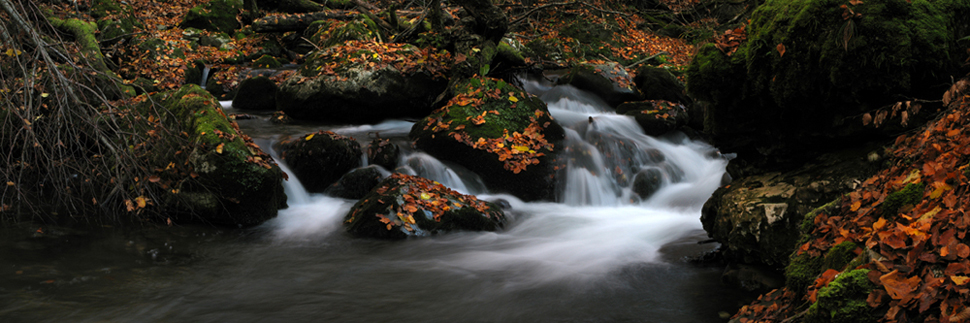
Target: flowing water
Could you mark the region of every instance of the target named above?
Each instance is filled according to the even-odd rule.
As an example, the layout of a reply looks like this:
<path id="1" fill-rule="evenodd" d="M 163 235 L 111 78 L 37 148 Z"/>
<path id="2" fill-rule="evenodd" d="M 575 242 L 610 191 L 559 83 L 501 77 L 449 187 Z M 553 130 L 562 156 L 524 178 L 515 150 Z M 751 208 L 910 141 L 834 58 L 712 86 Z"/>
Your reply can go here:
<path id="1" fill-rule="evenodd" d="M 684 260 L 712 250 L 716 246 L 696 244 L 705 238 L 699 220 L 701 206 L 719 184 L 727 162 L 710 146 L 675 135 L 661 139 L 646 136 L 630 118 L 616 115 L 597 98 L 568 86 L 552 87 L 545 82 L 524 80 L 526 88 L 547 102 L 555 118 L 567 128 L 568 165 L 557 202 L 523 202 L 512 196 L 488 191 L 476 174 L 418 151 L 406 151 L 398 171 L 430 178 L 462 192 L 509 205 L 510 225 L 501 232 L 462 232 L 402 241 L 377 241 L 350 237 L 342 230 L 341 220 L 355 201 L 306 193 L 292 175 L 286 185 L 290 207 L 273 220 L 253 229 L 235 230 L 185 226 L 162 229 L 107 228 L 79 230 L 21 225 L 0 230 L 0 322 L 561 322 L 723 322 L 718 312 L 732 312 L 751 296 L 720 285 L 720 268 L 693 265 Z M 398 120 L 376 124 L 326 128 L 365 141 L 375 134 L 403 143 L 412 123 Z M 239 122 L 264 148 L 283 135 L 301 134 L 323 128 L 319 126 L 271 126 L 264 117 Z M 658 191 L 642 199 L 631 186 L 636 173 L 648 170 L 659 175 Z"/>

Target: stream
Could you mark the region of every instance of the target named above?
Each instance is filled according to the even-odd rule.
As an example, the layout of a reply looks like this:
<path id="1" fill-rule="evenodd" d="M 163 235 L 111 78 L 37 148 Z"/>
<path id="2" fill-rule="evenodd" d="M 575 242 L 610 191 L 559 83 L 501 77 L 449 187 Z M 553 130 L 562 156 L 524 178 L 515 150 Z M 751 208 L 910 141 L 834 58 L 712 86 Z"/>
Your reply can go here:
<path id="1" fill-rule="evenodd" d="M 253 229 L 232 229 L 190 226 L 164 228 L 107 226 L 79 229 L 22 224 L 0 228 L 0 322 L 726 322 L 721 313 L 733 313 L 754 295 L 723 286 L 720 279 L 722 268 L 699 265 L 688 261 L 716 248 L 716 244 L 697 244 L 706 238 L 699 220 L 701 206 L 721 182 L 727 162 L 712 146 L 674 134 L 659 139 L 644 135 L 632 118 L 616 115 L 599 98 L 569 86 L 552 86 L 544 80 L 523 80 L 525 89 L 546 101 L 554 118 L 567 129 L 568 166 L 557 202 L 524 202 L 512 196 L 487 190 L 475 173 L 410 148 L 405 139 L 413 122 L 396 119 L 373 125 L 272 125 L 267 114 L 255 113 L 255 119 L 239 120 L 240 127 L 267 151 L 283 135 L 299 135 L 322 129 L 357 138 L 364 147 L 375 134 L 397 141 L 405 151 L 399 171 L 433 179 L 463 193 L 510 204 L 510 224 L 500 232 L 460 232 L 403 241 L 380 241 L 350 237 L 342 228 L 341 221 L 355 201 L 305 192 L 293 175 L 285 184 L 289 206 L 276 218 Z M 652 170 L 663 177 L 658 191 L 644 200 L 630 189 L 633 174 L 621 170 Z M 226 113 L 245 113 L 229 108 Z"/>

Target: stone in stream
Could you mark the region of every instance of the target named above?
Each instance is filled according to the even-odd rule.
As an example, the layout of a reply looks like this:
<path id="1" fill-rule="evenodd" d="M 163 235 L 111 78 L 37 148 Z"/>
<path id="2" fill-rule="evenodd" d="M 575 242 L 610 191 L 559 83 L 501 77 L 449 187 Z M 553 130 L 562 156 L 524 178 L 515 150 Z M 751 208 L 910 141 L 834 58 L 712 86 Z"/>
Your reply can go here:
<path id="1" fill-rule="evenodd" d="M 537 98 L 501 80 L 490 78 L 472 78 L 459 83 L 451 90 L 455 95 L 446 105 L 413 125 L 409 135 L 416 147 L 439 159 L 455 162 L 478 174 L 492 191 L 510 193 L 525 200 L 551 200 L 555 196 L 556 177 L 563 166 L 557 160 L 565 134 L 561 126 L 552 119 L 545 104 Z"/>
<path id="2" fill-rule="evenodd" d="M 298 137 L 285 139 L 278 144 L 278 149 L 280 156 L 287 164 L 308 192 L 318 193 L 322 192 L 348 172 L 360 166 L 362 153 L 360 145 L 356 140 L 327 131 L 320 131 Z"/>
<path id="3" fill-rule="evenodd" d="M 166 190 L 166 195 L 159 201 L 165 206 L 172 206 L 176 209 L 172 218 L 178 222 L 198 221 L 215 224 L 247 226 L 256 225 L 276 216 L 278 209 L 286 207 L 286 197 L 282 186 L 283 172 L 259 148 L 247 140 L 221 111 L 219 101 L 195 84 L 184 86 L 177 91 L 164 92 L 153 96 L 154 101 L 159 102 L 175 115 L 177 119 L 162 118 L 164 123 L 177 122 L 188 127 L 187 133 L 194 148 L 186 154 L 175 153 L 175 149 L 155 148 L 156 167 L 160 169 L 172 167 L 172 163 L 185 164 L 192 167 L 194 181 L 188 182 L 177 190 Z M 174 172 L 161 172 L 159 184 L 171 180 L 183 180 L 177 177 L 171 178 Z"/>
<path id="4" fill-rule="evenodd" d="M 637 194 L 641 199 L 645 200 L 648 198 L 661 188 L 663 184 L 663 173 L 660 169 L 654 168 L 647 168 L 637 173 L 634 177 L 632 187 L 633 192 Z"/>
<path id="5" fill-rule="evenodd" d="M 276 95 L 278 88 L 275 82 L 266 77 L 261 76 L 243 80 L 239 85 L 238 92 L 231 103 L 234 108 L 248 110 L 272 110 L 276 109 Z"/>
<path id="6" fill-rule="evenodd" d="M 397 167 L 400 156 L 400 148 L 388 139 L 374 138 L 367 147 L 367 156 L 370 163 L 375 165 L 379 165 L 387 169 L 393 169 Z"/>
<path id="7" fill-rule="evenodd" d="M 395 173 L 385 179 L 356 203 L 344 218 L 344 225 L 348 232 L 356 236 L 387 239 L 402 239 L 415 236 L 425 236 L 457 230 L 480 231 L 493 231 L 503 228 L 507 220 L 505 215 L 499 206 L 493 203 L 479 200 L 473 196 L 461 194 L 438 183 L 421 177 Z"/>
<path id="8" fill-rule="evenodd" d="M 327 188 L 324 192 L 328 195 L 335 197 L 350 199 L 360 199 L 380 183 L 385 176 L 386 170 L 382 170 L 380 166 L 373 165 L 354 169 L 340 177 L 338 181 Z"/>
<path id="9" fill-rule="evenodd" d="M 563 75 L 558 79 L 557 84 L 568 84 L 580 89 L 593 93 L 604 99 L 610 106 L 615 107 L 624 102 L 642 100 L 642 96 L 631 77 L 622 66 L 616 63 L 610 63 L 606 64 L 583 64 L 577 65 Z"/>
<path id="10" fill-rule="evenodd" d="M 277 98 L 277 107 L 294 119 L 318 121 L 330 123 L 370 123 L 392 118 L 421 117 L 428 115 L 432 110 L 432 103 L 447 88 L 448 81 L 445 76 L 446 65 L 443 60 L 448 55 L 425 49 L 420 49 L 411 45 L 352 41 L 310 53 L 299 71 L 285 80 L 280 86 Z"/>

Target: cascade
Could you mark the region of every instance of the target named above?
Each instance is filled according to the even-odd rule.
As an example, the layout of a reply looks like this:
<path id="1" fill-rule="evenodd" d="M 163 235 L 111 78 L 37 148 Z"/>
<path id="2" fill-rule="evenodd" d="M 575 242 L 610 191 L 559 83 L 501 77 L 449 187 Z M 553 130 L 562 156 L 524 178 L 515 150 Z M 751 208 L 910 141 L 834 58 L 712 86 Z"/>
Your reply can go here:
<path id="1" fill-rule="evenodd" d="M 200 81 L 200 86 L 202 89 L 206 89 L 206 85 L 210 72 L 210 68 L 207 64 L 203 69 Z"/>

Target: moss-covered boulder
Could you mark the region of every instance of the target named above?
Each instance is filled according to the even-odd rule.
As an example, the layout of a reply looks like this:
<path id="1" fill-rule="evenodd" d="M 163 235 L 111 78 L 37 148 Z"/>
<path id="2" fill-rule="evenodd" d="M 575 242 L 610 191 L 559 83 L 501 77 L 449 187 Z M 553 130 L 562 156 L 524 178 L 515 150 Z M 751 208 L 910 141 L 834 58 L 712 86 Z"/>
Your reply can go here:
<path id="1" fill-rule="evenodd" d="M 192 8 L 184 17 L 180 25 L 184 29 L 189 27 L 230 34 L 241 27 L 236 17 L 241 11 L 243 7 L 243 0 L 212 0 Z"/>
<path id="2" fill-rule="evenodd" d="M 452 90 L 456 95 L 444 106 L 418 122 L 413 126 L 409 135 L 415 146 L 440 159 L 452 161 L 464 166 L 480 175 L 490 189 L 513 194 L 526 200 L 553 199 L 555 191 L 555 178 L 559 169 L 556 160 L 564 134 L 562 127 L 553 120 L 545 104 L 537 98 L 501 80 L 489 78 L 472 78 L 457 85 Z"/>
<path id="3" fill-rule="evenodd" d="M 359 143 L 352 138 L 339 135 L 329 131 L 321 131 L 298 137 L 284 139 L 277 145 L 280 156 L 287 164 L 308 192 L 322 192 L 348 172 L 361 166 L 362 151 Z"/>
<path id="4" fill-rule="evenodd" d="M 817 301 L 809 308 L 804 321 L 810 323 L 863 323 L 880 321 L 881 315 L 876 315 L 876 309 L 869 306 L 867 302 L 870 292 L 877 287 L 866 275 L 871 271 L 867 269 L 858 269 L 854 270 L 847 270 L 839 274 L 834 280 L 818 290 Z"/>
<path id="5" fill-rule="evenodd" d="M 351 40 L 366 41 L 376 40 L 379 34 L 374 23 L 365 17 L 350 21 L 339 21 L 331 20 L 315 22 L 308 27 L 306 33 L 311 33 L 308 39 L 319 48 L 327 48 L 332 46 L 339 45 Z"/>
<path id="6" fill-rule="evenodd" d="M 380 168 L 379 166 L 373 165 L 354 169 L 340 177 L 340 179 L 325 190 L 324 193 L 331 196 L 349 199 L 358 199 L 362 198 L 375 187 L 380 183 L 382 179 L 388 176 L 389 172 Z"/>
<path id="7" fill-rule="evenodd" d="M 633 79 L 619 63 L 607 63 L 605 64 L 581 64 L 574 67 L 567 72 L 558 79 L 557 84 L 568 84 L 595 94 L 602 98 L 611 106 L 615 107 L 624 102 L 641 100 L 642 96 L 633 81 Z"/>
<path id="8" fill-rule="evenodd" d="M 634 117 L 634 118 L 644 131 L 645 134 L 652 136 L 659 136 L 687 125 L 690 119 L 685 106 L 681 104 L 660 100 L 650 100 L 648 101 L 626 102 L 618 106 L 616 112 Z"/>
<path id="9" fill-rule="evenodd" d="M 455 230 L 478 231 L 494 231 L 503 228 L 507 220 L 501 209 L 493 203 L 479 200 L 473 196 L 463 195 L 438 183 L 424 178 L 396 173 L 383 180 L 379 185 L 356 203 L 345 217 L 344 224 L 348 232 L 357 236 L 387 239 L 402 239 L 413 236 L 426 236 Z"/>
<path id="10" fill-rule="evenodd" d="M 934 98 L 949 83 L 952 75 L 964 75 L 958 69 L 965 56 L 966 46 L 957 46 L 957 40 L 967 36 L 970 19 L 970 3 L 960 0 L 929 1 L 925 0 L 905 0 L 861 1 L 855 4 L 839 0 L 768 0 L 755 11 L 746 30 L 747 38 L 730 57 L 712 43 L 702 47 L 687 70 L 688 91 L 693 97 L 713 104 L 708 112 L 705 129 L 715 135 L 716 146 L 732 151 L 741 144 L 752 150 L 771 142 L 811 144 L 830 139 L 865 135 L 859 116 L 876 108 L 908 98 Z"/>
<path id="11" fill-rule="evenodd" d="M 111 45 L 132 36 L 136 28 L 143 27 L 143 24 L 133 14 L 132 8 L 126 3 L 121 3 L 115 0 L 96 0 L 91 2 L 91 16 L 96 19 L 96 23 L 99 31 L 97 38 L 102 44 Z"/>
<path id="12" fill-rule="evenodd" d="M 276 96 L 278 89 L 276 83 L 267 77 L 260 76 L 243 80 L 239 86 L 238 91 L 233 100 L 232 106 L 236 108 L 250 110 L 272 110 L 276 109 Z"/>
<path id="13" fill-rule="evenodd" d="M 178 118 L 169 122 L 177 122 L 186 127 L 192 150 L 176 153 L 172 156 L 157 156 L 157 169 L 171 168 L 182 154 L 188 154 L 187 162 L 196 176 L 195 180 L 172 191 L 168 201 L 179 203 L 178 208 L 186 217 L 172 217 L 180 220 L 201 221 L 214 224 L 251 226 L 261 223 L 276 216 L 278 209 L 286 207 L 286 197 L 282 187 L 283 174 L 279 167 L 269 161 L 267 156 L 260 151 L 258 147 L 246 141 L 236 125 L 226 117 L 215 98 L 197 85 L 186 85 L 177 91 L 161 93 L 155 98 Z"/>
<path id="14" fill-rule="evenodd" d="M 416 48 L 410 45 L 351 41 L 339 46 L 334 46 L 311 54 L 299 72 L 284 81 L 277 96 L 277 107 L 295 119 L 311 120 L 332 123 L 363 123 L 374 122 L 389 118 L 422 117 L 431 112 L 433 102 L 445 89 L 448 83 L 444 73 L 446 68 L 446 55 Z"/>

